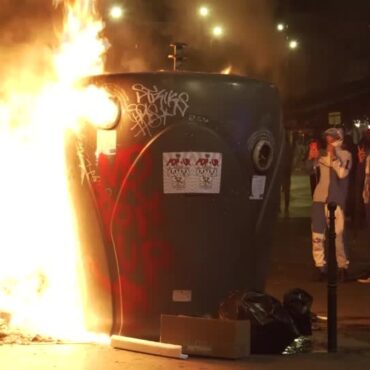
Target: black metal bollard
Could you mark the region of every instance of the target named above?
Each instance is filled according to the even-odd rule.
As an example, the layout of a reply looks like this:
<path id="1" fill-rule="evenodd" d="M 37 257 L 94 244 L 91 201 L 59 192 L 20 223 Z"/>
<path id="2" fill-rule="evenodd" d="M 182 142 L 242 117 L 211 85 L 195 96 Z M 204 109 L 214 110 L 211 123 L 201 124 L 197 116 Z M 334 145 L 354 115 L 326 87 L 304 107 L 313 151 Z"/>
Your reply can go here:
<path id="1" fill-rule="evenodd" d="M 336 237 L 335 224 L 335 211 L 337 207 L 337 203 L 328 203 L 329 215 L 329 220 L 328 243 L 328 274 L 327 297 L 328 325 L 327 323 L 328 339 L 328 352 L 337 352 L 337 272 L 336 249 L 336 245 L 335 241 Z"/>

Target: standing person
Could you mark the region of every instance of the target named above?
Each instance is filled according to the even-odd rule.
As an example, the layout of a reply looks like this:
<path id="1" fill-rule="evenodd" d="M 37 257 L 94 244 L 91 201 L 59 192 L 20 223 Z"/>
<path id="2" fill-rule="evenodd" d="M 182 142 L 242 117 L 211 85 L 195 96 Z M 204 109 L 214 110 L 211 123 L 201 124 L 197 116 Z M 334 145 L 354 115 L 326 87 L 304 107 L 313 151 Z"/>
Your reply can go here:
<path id="1" fill-rule="evenodd" d="M 311 194 L 312 198 L 314 193 L 317 183 L 318 184 L 320 176 L 319 168 L 318 163 L 318 159 L 320 155 L 319 150 L 319 144 L 318 140 L 313 139 L 309 144 L 309 147 L 308 156 L 306 164 L 307 171 L 309 172 L 310 182 Z"/>
<path id="2" fill-rule="evenodd" d="M 370 242 L 370 154 L 366 154 L 365 146 L 358 146 L 358 162 L 364 172 L 363 177 L 363 187 L 362 196 L 365 208 L 367 230 L 369 234 L 368 239 Z M 365 283 L 370 284 L 370 276 L 368 273 L 367 276 L 356 280 L 361 283 Z"/>
<path id="3" fill-rule="evenodd" d="M 363 134 L 363 136 L 357 146 L 358 150 L 356 174 L 355 185 L 355 228 L 361 228 L 366 225 L 364 225 L 365 216 L 366 214 L 362 196 L 363 192 L 363 188 L 365 181 L 365 171 L 366 173 L 365 165 L 365 161 L 368 155 L 370 155 L 370 129 L 367 129 Z"/>
<path id="4" fill-rule="evenodd" d="M 365 208 L 367 225 L 368 237 L 369 242 L 370 240 L 370 154 L 366 155 L 365 149 L 363 147 L 359 147 L 358 156 L 359 163 L 365 165 L 363 191 L 362 195 Z M 366 275 L 368 276 L 358 279 L 359 282 L 364 283 L 370 283 L 370 274 Z"/>
<path id="5" fill-rule="evenodd" d="M 363 192 L 363 202 L 364 200 L 366 214 L 367 224 L 368 231 L 370 231 L 370 154 L 365 157 L 365 155 L 364 151 L 359 151 L 359 160 L 363 162 L 365 162 L 365 174 Z"/>
<path id="6" fill-rule="evenodd" d="M 340 281 L 344 281 L 346 277 L 349 262 L 344 245 L 343 236 L 345 225 L 345 217 L 344 213 L 348 189 L 348 177 L 352 164 L 352 157 L 351 153 L 341 148 L 343 140 L 343 133 L 341 129 L 332 128 L 325 131 L 326 151 L 321 154 L 317 152 L 312 160 L 317 160 L 320 171 L 320 179 L 316 187 L 313 198 L 312 215 L 312 249 L 314 262 L 319 274 L 319 280 L 325 278 L 327 270 L 325 252 L 325 234 L 327 226 L 328 215 L 328 203 L 334 202 L 338 205 L 335 214 L 336 244 L 336 256 L 338 267 L 338 272 Z"/>
<path id="7" fill-rule="evenodd" d="M 352 157 L 352 167 L 349 173 L 348 178 L 349 178 L 348 193 L 346 204 L 345 214 L 347 219 L 350 220 L 351 225 L 354 225 L 356 219 L 355 215 L 356 211 L 356 182 L 358 159 L 358 147 L 354 144 L 352 136 L 345 133 L 343 141 L 342 149 L 346 150 L 350 152 Z"/>
<path id="8" fill-rule="evenodd" d="M 293 163 L 293 159 L 294 153 L 293 146 L 290 142 L 289 137 L 286 131 L 285 143 L 285 147 L 283 159 L 282 164 L 282 184 L 281 191 L 284 197 L 284 213 L 285 217 L 289 217 L 290 196 L 291 184 L 291 179 Z"/>

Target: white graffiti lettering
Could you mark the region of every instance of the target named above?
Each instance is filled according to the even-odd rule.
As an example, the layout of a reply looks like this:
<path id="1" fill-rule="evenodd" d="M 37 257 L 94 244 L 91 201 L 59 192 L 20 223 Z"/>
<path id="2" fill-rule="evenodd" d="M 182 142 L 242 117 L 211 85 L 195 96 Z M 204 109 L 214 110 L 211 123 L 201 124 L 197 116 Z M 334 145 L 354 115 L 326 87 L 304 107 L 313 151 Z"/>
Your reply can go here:
<path id="1" fill-rule="evenodd" d="M 152 89 L 148 88 L 141 84 L 136 84 L 131 87 L 136 96 L 136 102 L 127 105 L 126 112 L 134 124 L 130 129 L 135 132 L 135 136 L 143 135 L 144 136 L 152 136 L 153 129 L 166 126 L 168 117 L 174 117 L 178 115 L 184 117 L 189 107 L 189 94 L 185 92 L 178 92 L 171 90 L 159 89 L 154 85 Z"/>
<path id="2" fill-rule="evenodd" d="M 98 174 L 90 160 L 85 156 L 85 149 L 80 139 L 77 143 L 76 147 L 77 153 L 79 160 L 79 165 L 81 172 L 81 185 L 83 185 L 86 178 L 87 179 L 91 179 L 92 182 L 97 182 L 100 180 L 100 176 Z"/>

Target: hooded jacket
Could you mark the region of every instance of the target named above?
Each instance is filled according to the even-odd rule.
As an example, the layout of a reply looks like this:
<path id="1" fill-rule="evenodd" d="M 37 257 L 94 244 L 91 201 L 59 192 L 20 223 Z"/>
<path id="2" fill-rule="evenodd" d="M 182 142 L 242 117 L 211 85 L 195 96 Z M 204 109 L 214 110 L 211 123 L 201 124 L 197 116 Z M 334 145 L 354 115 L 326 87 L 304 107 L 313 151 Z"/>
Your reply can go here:
<path id="1" fill-rule="evenodd" d="M 319 166 L 320 170 L 320 180 L 315 189 L 313 199 L 314 202 L 329 203 L 334 202 L 344 210 L 345 207 L 348 189 L 348 184 L 349 180 L 348 176 L 352 166 L 352 156 L 350 152 L 342 149 L 342 141 L 339 140 L 334 143 L 334 155 L 327 153 L 320 156 L 317 162 L 316 166 Z"/>

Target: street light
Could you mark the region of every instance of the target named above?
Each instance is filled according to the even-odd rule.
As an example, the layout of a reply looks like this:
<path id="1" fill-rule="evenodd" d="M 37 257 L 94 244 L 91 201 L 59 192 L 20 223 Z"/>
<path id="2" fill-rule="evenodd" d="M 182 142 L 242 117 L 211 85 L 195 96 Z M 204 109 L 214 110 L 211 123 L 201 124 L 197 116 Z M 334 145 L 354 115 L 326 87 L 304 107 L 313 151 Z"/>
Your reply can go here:
<path id="1" fill-rule="evenodd" d="M 283 23 L 278 23 L 276 27 L 279 32 L 283 32 L 286 28 L 286 25 Z"/>
<path id="2" fill-rule="evenodd" d="M 124 14 L 124 12 L 123 8 L 119 5 L 113 5 L 110 9 L 109 14 L 112 20 L 118 20 L 122 18 Z"/>
<path id="3" fill-rule="evenodd" d="M 294 50 L 298 48 L 299 44 L 297 40 L 293 39 L 294 40 L 290 40 L 289 43 L 289 48 L 292 50 Z"/>
<path id="4" fill-rule="evenodd" d="M 217 38 L 219 38 L 223 35 L 224 31 L 222 27 L 220 26 L 215 26 L 214 28 L 213 26 L 212 32 L 213 36 Z"/>
<path id="5" fill-rule="evenodd" d="M 209 8 L 206 6 L 201 6 L 199 9 L 199 15 L 204 18 L 208 17 L 209 13 Z"/>

